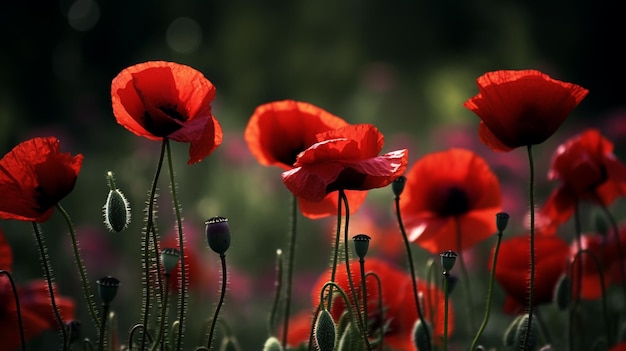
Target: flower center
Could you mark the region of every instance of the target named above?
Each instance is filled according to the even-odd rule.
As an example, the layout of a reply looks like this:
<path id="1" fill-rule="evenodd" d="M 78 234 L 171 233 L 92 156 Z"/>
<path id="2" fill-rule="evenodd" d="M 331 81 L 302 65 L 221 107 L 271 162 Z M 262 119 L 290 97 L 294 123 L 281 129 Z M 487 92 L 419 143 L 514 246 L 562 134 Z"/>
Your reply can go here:
<path id="1" fill-rule="evenodd" d="M 441 216 L 455 216 L 463 214 L 469 211 L 470 207 L 468 195 L 463 189 L 456 186 L 452 186 L 444 190 L 443 193 L 437 196 L 441 196 L 440 201 L 440 205 L 437 212 Z"/>

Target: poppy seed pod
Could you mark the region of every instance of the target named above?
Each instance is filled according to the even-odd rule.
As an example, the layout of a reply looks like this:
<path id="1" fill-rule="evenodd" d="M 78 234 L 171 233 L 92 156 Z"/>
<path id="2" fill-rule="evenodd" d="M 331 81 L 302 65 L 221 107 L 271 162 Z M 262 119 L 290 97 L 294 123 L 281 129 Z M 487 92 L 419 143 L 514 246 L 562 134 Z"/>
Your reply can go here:
<path id="1" fill-rule="evenodd" d="M 395 196 L 398 197 L 401 195 L 404 190 L 407 178 L 405 176 L 401 175 L 392 182 L 392 190 Z"/>
<path id="2" fill-rule="evenodd" d="M 109 276 L 101 278 L 97 281 L 98 287 L 98 291 L 100 298 L 102 301 L 103 305 L 108 305 L 115 298 L 118 288 L 120 285 L 120 281 L 114 277 Z"/>
<path id="3" fill-rule="evenodd" d="M 216 216 L 211 218 L 205 222 L 206 228 L 206 235 L 209 246 L 213 251 L 221 255 L 225 253 L 228 249 L 230 245 L 231 239 L 230 230 L 227 218 L 218 216 Z"/>
<path id="4" fill-rule="evenodd" d="M 354 244 L 354 248 L 357 255 L 360 259 L 364 259 L 367 254 L 369 246 L 369 243 L 371 239 L 368 235 L 364 234 L 358 234 L 353 237 Z"/>
<path id="5" fill-rule="evenodd" d="M 175 248 L 166 248 L 161 251 L 161 261 L 164 268 L 166 274 L 170 274 L 173 269 L 175 268 L 179 261 L 180 257 L 180 251 Z"/>
<path id="6" fill-rule="evenodd" d="M 454 251 L 448 250 L 440 254 L 441 259 L 441 263 L 444 270 L 444 274 L 447 274 L 454 266 L 458 255 Z"/>
<path id="7" fill-rule="evenodd" d="M 508 213 L 504 212 L 500 212 L 496 214 L 496 225 L 498 232 L 499 233 L 503 233 L 506 228 L 508 224 L 509 217 L 510 217 Z"/>

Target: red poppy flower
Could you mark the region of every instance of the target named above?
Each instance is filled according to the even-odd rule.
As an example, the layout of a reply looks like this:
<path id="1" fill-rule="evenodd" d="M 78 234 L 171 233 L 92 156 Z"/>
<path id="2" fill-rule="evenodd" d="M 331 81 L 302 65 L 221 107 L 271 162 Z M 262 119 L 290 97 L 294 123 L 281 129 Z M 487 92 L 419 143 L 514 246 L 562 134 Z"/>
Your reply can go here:
<path id="1" fill-rule="evenodd" d="M 437 254 L 446 250 L 460 251 L 469 248 L 490 237 L 496 232 L 495 214 L 501 211 L 501 193 L 499 181 L 484 159 L 471 151 L 463 149 L 451 149 L 447 151 L 432 153 L 423 157 L 409 170 L 404 191 L 400 200 L 400 208 L 410 240 L 432 253 Z"/>
<path id="2" fill-rule="evenodd" d="M 30 139 L 18 145 L 0 160 L 0 219 L 12 219 L 26 221 L 44 222 L 52 215 L 55 205 L 73 190 L 83 159 L 81 154 L 72 157 L 70 153 L 59 153 L 59 141 L 54 137 Z"/>
<path id="3" fill-rule="evenodd" d="M 510 314 L 516 314 L 527 306 L 528 297 L 529 265 L 529 247 L 530 243 L 528 235 L 515 237 L 502 241 L 500 248 L 495 276 L 496 280 L 507 294 L 503 311 Z M 559 279 L 566 272 L 567 262 L 569 255 L 569 246 L 561 237 L 541 235 L 539 231 L 535 237 L 535 271 L 534 294 L 535 304 L 544 304 L 552 302 L 554 290 Z"/>
<path id="4" fill-rule="evenodd" d="M 415 307 L 411 279 L 410 275 L 384 261 L 373 258 L 367 258 L 365 265 L 365 272 L 375 272 L 380 278 L 382 286 L 383 316 L 379 314 L 379 299 L 378 288 L 375 278 L 367 279 L 368 313 L 370 324 L 370 335 L 376 338 L 379 327 L 385 327 L 384 343 L 393 349 L 402 350 L 417 350 L 412 339 L 412 330 L 415 323 L 419 318 Z M 418 279 L 418 291 L 423 294 L 425 303 L 424 317 L 435 326 L 433 339 L 438 340 L 443 334 L 444 297 L 442 291 Z M 311 314 L 298 316 L 291 320 L 296 327 L 290 328 L 287 340 L 292 347 L 308 341 L 309 334 L 304 332 L 306 322 L 311 323 Z M 337 267 L 335 282 L 347 293 L 351 302 L 353 301 L 344 263 Z M 320 292 L 323 285 L 330 280 L 331 273 L 329 269 L 317 281 L 312 292 L 312 302 L 315 307 L 319 304 Z M 360 268 L 358 260 L 352 260 L 350 269 L 356 293 L 360 295 L 361 287 Z M 338 294 L 332 305 L 331 314 L 336 321 L 346 310 L 346 305 Z M 449 310 L 448 332 L 451 336 L 454 328 L 454 319 L 453 308 L 450 303 Z"/>
<path id="5" fill-rule="evenodd" d="M 541 220 L 548 228 L 547 232 L 554 232 L 559 225 L 567 221 L 574 212 L 576 204 L 580 201 L 590 201 L 604 206 L 608 206 L 619 197 L 626 195 L 626 166 L 616 158 L 613 152 L 613 144 L 602 136 L 597 130 L 590 129 L 570 139 L 558 147 L 553 157 L 552 166 L 548 174 L 549 180 L 558 180 L 562 183 L 550 196 L 540 212 Z"/>
<path id="6" fill-rule="evenodd" d="M 580 249 L 586 252 L 579 255 L 576 261 L 573 260 L 578 250 L 578 244 L 574 241 L 570 246 L 570 264 L 572 264 L 571 270 L 572 287 L 574 295 L 577 296 L 580 288 L 580 298 L 591 300 L 597 299 L 602 297 L 602 284 L 599 269 L 601 270 L 605 288 L 607 288 L 619 274 L 618 259 L 616 248 L 614 240 L 610 240 L 606 237 L 601 235 L 582 235 L 580 242 Z M 601 266 L 596 265 L 596 261 Z M 589 255 L 593 255 L 594 259 Z"/>
<path id="7" fill-rule="evenodd" d="M 348 126 L 316 135 L 319 141 L 298 155 L 294 169 L 282 173 L 283 182 L 293 194 L 309 201 L 321 201 L 328 194 L 340 189 L 353 190 L 366 190 L 383 187 L 388 185 L 405 171 L 408 157 L 406 149 L 394 151 L 378 157 L 383 145 L 383 136 L 373 125 L 362 124 Z"/>
<path id="8" fill-rule="evenodd" d="M 251 117 L 245 130 L 244 136 L 250 150 L 260 164 L 268 166 L 277 166 L 286 171 L 292 169 L 298 155 L 312 145 L 318 142 L 317 134 L 349 125 L 346 121 L 318 107 L 308 103 L 290 100 L 272 102 L 258 106 Z M 299 208 L 304 216 L 313 219 L 336 215 L 338 206 L 338 196 L 328 195 L 322 201 L 314 202 L 299 198 Z M 365 192 L 349 191 L 345 193 L 349 200 L 351 213 L 355 212 L 365 199 Z"/>
<path id="9" fill-rule="evenodd" d="M 111 90 L 113 112 L 118 123 L 136 135 L 155 140 L 166 138 L 185 143 L 190 143 L 190 157 L 188 164 L 199 162 L 210 154 L 222 143 L 222 127 L 212 114 L 211 103 L 215 96 L 215 86 L 198 71 L 190 67 L 173 62 L 151 61 L 128 67 L 119 73 L 112 81 Z"/>
<path id="10" fill-rule="evenodd" d="M 43 280 L 17 286 L 23 330 L 26 342 L 49 330 L 57 331 L 59 327 L 50 306 L 50 296 L 47 283 Z M 6 275 L 0 275 L 0 338 L 4 350 L 14 350 L 19 348 L 21 344 L 17 314 L 17 309 L 9 279 Z M 62 319 L 66 322 L 74 319 L 75 309 L 74 303 L 71 299 L 55 294 L 55 301 L 61 313 Z M 0 270 L 11 271 L 12 259 L 11 250 L 1 231 L 0 233 Z"/>
<path id="11" fill-rule="evenodd" d="M 571 112 L 582 100 L 587 95 L 588 90 L 577 85 L 556 80 L 536 70 L 501 70 L 487 73 L 477 79 L 479 94 L 465 102 L 464 106 L 472 111 L 480 117 L 479 135 L 482 142 L 494 150 L 499 151 L 509 151 L 517 147 L 538 144 L 548 139 L 559 127 Z"/>

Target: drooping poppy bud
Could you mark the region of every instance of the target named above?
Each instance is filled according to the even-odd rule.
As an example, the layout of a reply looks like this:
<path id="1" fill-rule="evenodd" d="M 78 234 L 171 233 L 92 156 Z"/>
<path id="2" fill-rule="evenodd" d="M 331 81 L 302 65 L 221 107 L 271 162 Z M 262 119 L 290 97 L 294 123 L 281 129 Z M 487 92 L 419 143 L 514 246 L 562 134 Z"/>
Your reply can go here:
<path id="1" fill-rule="evenodd" d="M 315 340 L 319 351 L 333 351 L 336 341 L 336 326 L 334 321 L 329 311 L 324 308 L 319 314 L 316 324 L 315 329 Z"/>

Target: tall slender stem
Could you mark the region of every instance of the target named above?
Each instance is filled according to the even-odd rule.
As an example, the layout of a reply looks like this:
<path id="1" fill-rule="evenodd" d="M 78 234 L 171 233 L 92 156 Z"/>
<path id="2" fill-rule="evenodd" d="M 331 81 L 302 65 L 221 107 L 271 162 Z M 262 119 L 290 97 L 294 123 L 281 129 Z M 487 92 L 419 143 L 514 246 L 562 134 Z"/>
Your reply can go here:
<path id="1" fill-rule="evenodd" d="M 610 222 L 613 235 L 614 235 L 615 244 L 617 249 L 619 263 L 619 270 L 622 282 L 625 282 L 621 284 L 624 298 L 626 302 L 626 273 L 625 267 L 626 261 L 624 256 L 624 252 L 622 246 L 621 240 L 617 223 L 614 217 L 605 205 L 600 201 L 602 211 L 603 211 Z"/>
<path id="2" fill-rule="evenodd" d="M 334 283 L 335 281 L 336 270 L 338 258 L 339 247 L 340 235 L 341 231 L 342 203 L 341 194 L 338 194 L 338 199 L 337 203 L 338 211 L 337 216 L 336 233 L 334 245 L 334 252 L 332 261 L 330 281 Z M 329 289 L 328 299 L 327 304 L 327 310 L 331 311 L 332 304 L 333 288 L 332 284 Z"/>
<path id="3" fill-rule="evenodd" d="M 159 286 L 160 293 L 163 290 L 161 278 L 159 261 L 158 244 L 156 232 L 154 228 L 154 207 L 157 189 L 157 185 L 163 163 L 166 147 L 166 139 L 164 139 L 161 146 L 160 156 L 153 179 L 150 191 L 147 213 L 147 221 L 145 230 L 145 234 L 142 239 L 143 241 L 143 261 L 144 269 L 143 276 L 145 283 L 144 290 L 142 311 L 143 317 L 142 327 L 141 350 L 145 350 L 147 331 L 148 333 L 148 320 L 150 305 L 150 287 L 151 283 L 150 272 L 150 242 L 152 241 L 155 246 L 154 252 L 156 260 L 157 277 Z"/>
<path id="4" fill-rule="evenodd" d="M 163 308 L 161 309 L 160 322 L 159 329 L 155 340 L 152 346 L 151 351 L 156 351 L 159 347 L 159 345 L 164 336 L 165 324 L 167 307 L 168 303 L 169 289 L 165 289 L 164 293 L 163 302 Z M 165 287 L 169 287 L 171 276 L 169 273 L 165 273 Z"/>
<path id="5" fill-rule="evenodd" d="M 532 152 L 532 145 L 527 145 L 527 149 L 529 164 L 529 196 L 530 218 L 530 268 L 529 289 L 528 312 L 528 326 L 525 333 L 525 340 L 528 341 L 530 337 L 531 326 L 533 322 L 534 296 L 535 272 L 535 242 L 534 238 L 535 222 L 534 186 L 534 164 Z M 529 342 L 524 342 L 524 350 L 529 350 Z"/>
<path id="6" fill-rule="evenodd" d="M 99 315 L 98 317 L 96 304 L 93 298 L 94 295 L 90 287 L 86 271 L 80 252 L 78 245 L 78 239 L 77 241 L 75 230 L 68 212 L 62 207 L 60 203 L 57 203 L 56 207 L 65 219 L 66 222 L 69 229 L 75 261 L 79 274 L 80 279 L 82 286 L 82 290 L 84 297 L 87 302 L 87 306 L 91 317 L 96 324 L 100 328 L 98 331 L 101 335 L 104 331 L 99 326 L 101 325 Z M 106 316 L 102 317 L 106 319 Z"/>
<path id="7" fill-rule="evenodd" d="M 288 261 L 287 269 L 286 273 L 285 302 L 283 326 L 282 347 L 286 349 L 289 321 L 291 302 L 291 297 L 294 265 L 295 259 L 295 251 L 297 235 L 297 219 L 298 201 L 295 195 L 292 198 L 292 202 L 291 225 L 289 234 Z"/>
<path id="8" fill-rule="evenodd" d="M 109 304 L 104 304 L 102 305 L 103 311 L 103 317 L 99 325 L 100 333 L 99 337 L 98 350 L 100 351 L 104 351 L 104 343 L 106 326 L 106 322 L 109 309 Z"/>
<path id="9" fill-rule="evenodd" d="M 402 235 L 405 247 L 407 254 L 408 264 L 412 279 L 411 279 L 415 304 L 420 321 L 425 327 L 427 324 L 419 301 L 418 292 L 416 278 L 416 274 L 413 262 L 411 247 L 410 246 L 403 223 L 400 210 L 400 197 L 396 195 L 395 200 L 395 206 L 398 224 Z M 431 338 L 428 328 L 425 329 L 426 338 L 428 342 L 426 351 L 430 351 L 432 349 Z"/>
<path id="10" fill-rule="evenodd" d="M 186 300 L 187 294 L 187 267 L 185 262 L 184 241 L 182 218 L 177 193 L 172 157 L 169 139 L 163 139 L 166 146 L 169 172 L 170 178 L 170 185 L 174 210 L 177 223 L 179 248 L 180 254 L 180 274 L 181 280 L 179 306 L 177 344 L 176 349 L 178 350 L 182 349 L 182 338 L 184 334 L 185 317 L 187 306 Z M 165 310 L 167 306 L 163 305 L 161 309 Z"/>
<path id="11" fill-rule="evenodd" d="M 26 346 L 23 327 L 22 322 L 21 312 L 19 300 L 19 296 L 13 279 L 11 275 L 8 271 L 4 270 L 0 270 L 0 275 L 6 275 L 10 283 L 12 290 L 16 307 L 17 320 L 21 343 L 22 351 L 26 351 Z"/>
<path id="12" fill-rule="evenodd" d="M 493 286 L 494 286 L 495 274 L 497 266 L 497 261 L 500 245 L 502 239 L 503 233 L 498 231 L 497 237 L 497 241 L 495 246 L 492 264 L 492 267 L 488 289 L 486 306 L 484 318 L 480 327 L 471 345 L 470 350 L 475 350 L 479 339 L 487 325 L 489 319 L 491 307 L 492 296 Z"/>
<path id="13" fill-rule="evenodd" d="M 361 291 L 363 307 L 363 323 L 366 329 L 367 329 L 368 325 L 368 311 L 367 292 L 367 288 L 365 272 L 365 261 L 362 257 L 359 260 L 361 279 Z"/>
<path id="14" fill-rule="evenodd" d="M 463 253 L 461 224 L 459 216 L 455 216 L 454 219 L 456 232 L 458 251 L 458 256 L 457 260 L 460 264 L 462 279 L 464 283 L 466 291 L 465 297 L 467 318 L 469 322 L 467 326 L 469 330 L 468 336 L 475 330 L 474 309 L 474 300 L 472 294 L 471 285 L 468 272 L 466 267 Z"/>
<path id="15" fill-rule="evenodd" d="M 276 273 L 275 294 L 268 322 L 268 332 L 270 336 L 274 336 L 276 325 L 276 316 L 281 295 L 283 275 L 283 269 L 282 250 L 277 248 L 276 253 Z"/>
<path id="16" fill-rule="evenodd" d="M 33 227 L 35 236 L 37 242 L 41 260 L 44 270 L 45 279 L 47 283 L 50 296 L 51 304 L 56 320 L 62 333 L 64 349 L 65 350 L 67 346 L 67 332 L 56 302 L 54 289 L 52 283 L 54 279 L 50 265 L 49 258 L 44 240 L 40 230 L 39 226 L 36 222 L 32 222 Z"/>
<path id="17" fill-rule="evenodd" d="M 215 312 L 214 316 L 211 323 L 207 347 L 210 351 L 214 331 L 220 310 L 225 298 L 226 287 L 227 281 L 227 268 L 225 258 L 225 254 L 221 253 L 220 257 L 222 269 L 222 282 L 220 296 Z"/>
<path id="18" fill-rule="evenodd" d="M 443 343 L 442 350 L 447 351 L 448 331 L 448 309 L 449 293 L 448 288 L 449 276 L 449 272 L 444 270 L 443 274 L 444 278 L 443 284 L 444 302 L 444 326 Z"/>

